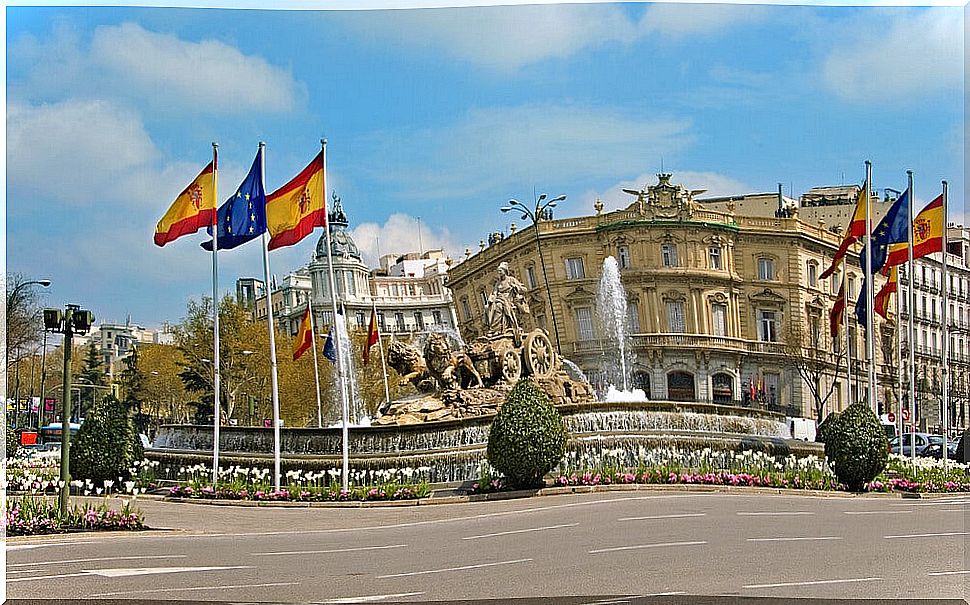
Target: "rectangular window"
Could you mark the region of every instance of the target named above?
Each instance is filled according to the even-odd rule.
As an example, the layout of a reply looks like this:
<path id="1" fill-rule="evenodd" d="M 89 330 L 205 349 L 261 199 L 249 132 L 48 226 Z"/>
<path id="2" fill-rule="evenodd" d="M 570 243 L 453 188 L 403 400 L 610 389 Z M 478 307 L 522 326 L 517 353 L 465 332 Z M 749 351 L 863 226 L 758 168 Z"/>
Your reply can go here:
<path id="1" fill-rule="evenodd" d="M 674 267 L 678 266 L 677 249 L 675 244 L 662 244 L 661 248 L 662 264 L 665 267 Z"/>
<path id="2" fill-rule="evenodd" d="M 775 278 L 774 264 L 773 259 L 767 258 L 758 258 L 758 276 L 760 280 L 767 281 L 773 281 Z"/>
<path id="3" fill-rule="evenodd" d="M 712 305 L 712 331 L 713 335 L 723 337 L 727 336 L 726 329 L 726 323 L 727 305 L 717 303 Z"/>
<path id="4" fill-rule="evenodd" d="M 537 283 L 534 266 L 528 266 L 526 269 L 527 286 L 531 289 L 537 288 Z"/>
<path id="5" fill-rule="evenodd" d="M 331 311 L 323 311 L 322 316 L 322 320 L 323 326 L 321 327 L 326 327 L 328 330 L 333 324 L 333 315 Z"/>
<path id="6" fill-rule="evenodd" d="M 818 264 L 814 261 L 808 261 L 807 266 L 807 272 L 808 286 L 812 288 L 818 288 Z"/>
<path id="7" fill-rule="evenodd" d="M 858 359 L 857 335 L 857 331 L 856 326 L 849 326 L 849 334 L 848 338 L 849 342 L 849 353 L 853 359 Z"/>
<path id="8" fill-rule="evenodd" d="M 367 327 L 365 321 L 366 323 L 365 314 L 362 312 L 356 312 L 356 321 L 357 327 L 363 329 Z"/>
<path id="9" fill-rule="evenodd" d="M 591 309 L 587 307 L 576 308 L 577 333 L 579 341 L 593 340 L 594 338 L 592 315 Z"/>
<path id="10" fill-rule="evenodd" d="M 628 333 L 633 334 L 640 333 L 639 308 L 637 302 L 629 302 L 627 308 L 627 327 Z"/>
<path id="11" fill-rule="evenodd" d="M 572 280 L 577 279 L 585 279 L 585 274 L 583 260 L 581 257 L 567 258 L 566 260 L 567 278 Z"/>
<path id="12" fill-rule="evenodd" d="M 403 312 L 396 312 L 395 315 L 396 327 L 397 331 L 402 332 L 406 331 L 406 326 Z"/>
<path id="13" fill-rule="evenodd" d="M 463 313 L 466 321 L 472 321 L 472 312 L 469 304 L 467 299 L 462 299 L 462 305 Z"/>
<path id="14" fill-rule="evenodd" d="M 379 329 L 383 332 L 386 331 L 386 323 L 385 314 L 379 311 L 377 314 L 377 320 Z"/>
<path id="15" fill-rule="evenodd" d="M 777 323 L 776 312 L 772 311 L 758 310 L 758 317 L 759 340 L 766 342 L 777 342 Z"/>
<path id="16" fill-rule="evenodd" d="M 847 280 L 847 296 L 851 299 L 855 299 L 857 295 L 855 277 L 850 275 Z"/>
<path id="17" fill-rule="evenodd" d="M 423 315 L 423 313 L 417 310 L 414 314 L 415 325 L 417 330 L 425 330 L 425 325 Z"/>
<path id="18" fill-rule="evenodd" d="M 684 308 L 684 303 L 679 301 L 669 301 L 666 303 L 668 328 L 671 333 L 684 333 L 686 330 Z"/>
<path id="19" fill-rule="evenodd" d="M 765 378 L 765 389 L 768 402 L 772 404 L 777 404 L 779 400 L 779 384 L 780 378 L 779 374 L 767 372 L 764 374 Z"/>
<path id="20" fill-rule="evenodd" d="M 628 246 L 618 246 L 618 260 L 619 268 L 623 269 L 631 267 L 629 248 Z"/>
<path id="21" fill-rule="evenodd" d="M 709 258 L 710 268 L 714 270 L 722 270 L 721 246 L 711 246 L 709 249 Z"/>
<path id="22" fill-rule="evenodd" d="M 433 316 L 433 320 L 435 325 L 442 325 L 442 318 L 441 311 L 439 310 L 433 310 L 432 312 Z"/>

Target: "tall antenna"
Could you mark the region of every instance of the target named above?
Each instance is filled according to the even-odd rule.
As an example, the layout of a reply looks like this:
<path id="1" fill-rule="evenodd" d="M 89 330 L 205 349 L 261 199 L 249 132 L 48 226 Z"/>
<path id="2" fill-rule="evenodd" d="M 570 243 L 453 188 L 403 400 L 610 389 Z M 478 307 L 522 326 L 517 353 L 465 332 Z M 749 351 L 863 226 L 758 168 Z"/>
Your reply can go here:
<path id="1" fill-rule="evenodd" d="M 423 245 L 421 231 L 421 218 L 419 215 L 417 218 L 418 235 L 419 241 L 419 249 L 421 254 L 423 255 Z"/>
<path id="2" fill-rule="evenodd" d="M 664 173 L 664 162 L 663 155 L 660 156 L 661 166 L 661 173 Z"/>

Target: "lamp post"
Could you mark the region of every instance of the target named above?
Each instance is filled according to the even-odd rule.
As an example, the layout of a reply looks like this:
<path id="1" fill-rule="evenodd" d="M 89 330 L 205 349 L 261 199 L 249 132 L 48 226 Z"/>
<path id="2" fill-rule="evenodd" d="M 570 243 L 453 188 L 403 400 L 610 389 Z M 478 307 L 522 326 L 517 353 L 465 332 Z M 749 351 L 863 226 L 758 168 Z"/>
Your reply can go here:
<path id="1" fill-rule="evenodd" d="M 518 200 L 511 199 L 508 206 L 501 207 L 503 214 L 512 211 L 520 212 L 522 220 L 531 220 L 533 225 L 537 250 L 539 256 L 549 304 L 549 311 L 552 321 L 556 338 L 557 353 L 562 356 L 560 336 L 549 283 L 541 247 L 538 223 L 542 220 L 546 220 L 545 216 L 548 209 L 555 208 L 557 203 L 566 199 L 564 194 L 548 200 L 546 194 L 541 194 L 536 198 L 534 207 L 530 208 Z"/>
<path id="2" fill-rule="evenodd" d="M 22 282 L 12 289 L 6 296 L 6 310 L 8 321 L 11 308 L 16 308 L 17 297 L 18 293 L 28 287 L 34 285 L 38 285 L 45 288 L 49 287 L 52 282 L 48 279 L 42 279 L 38 280 L 31 280 Z M 19 358 L 21 351 L 18 347 L 17 354 L 18 358 L 17 361 L 15 399 L 15 409 L 14 426 L 19 426 L 20 405 L 19 394 L 20 381 L 19 380 L 20 360 Z M 6 367 L 9 367 L 9 349 L 6 350 Z M 28 407 L 28 418 L 29 416 L 29 405 Z"/>

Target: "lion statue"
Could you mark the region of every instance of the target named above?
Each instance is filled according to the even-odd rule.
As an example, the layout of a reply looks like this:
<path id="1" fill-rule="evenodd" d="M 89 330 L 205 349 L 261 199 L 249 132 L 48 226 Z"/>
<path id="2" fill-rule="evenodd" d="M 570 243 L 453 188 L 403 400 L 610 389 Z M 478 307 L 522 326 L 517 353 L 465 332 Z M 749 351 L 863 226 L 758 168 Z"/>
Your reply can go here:
<path id="1" fill-rule="evenodd" d="M 419 391 L 430 392 L 434 390 L 434 380 L 427 380 L 432 377 L 429 373 L 425 359 L 416 348 L 398 341 L 392 341 L 387 352 L 387 364 L 391 367 L 401 376 L 400 385 L 413 384 Z"/>
<path id="2" fill-rule="evenodd" d="M 463 352 L 455 352 L 451 350 L 447 336 L 441 333 L 430 333 L 424 349 L 424 359 L 428 373 L 436 380 L 440 389 L 457 389 L 462 387 L 460 376 L 455 374 L 459 371 L 469 374 L 474 380 L 469 379 L 469 387 L 475 386 L 480 387 L 484 386 L 480 375 L 475 368 L 469 356 Z"/>

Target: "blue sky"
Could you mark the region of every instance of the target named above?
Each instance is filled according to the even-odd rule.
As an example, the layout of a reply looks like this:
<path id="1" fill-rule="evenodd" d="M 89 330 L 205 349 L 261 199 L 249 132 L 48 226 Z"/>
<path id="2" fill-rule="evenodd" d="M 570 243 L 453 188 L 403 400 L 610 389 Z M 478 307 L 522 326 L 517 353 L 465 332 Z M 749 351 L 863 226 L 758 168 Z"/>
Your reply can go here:
<path id="1" fill-rule="evenodd" d="M 424 247 L 440 246 L 457 256 L 494 230 L 508 230 L 508 217 L 498 210 L 511 197 L 528 200 L 534 191 L 569 196 L 556 215 L 590 214 L 597 196 L 611 209 L 630 203 L 621 188 L 653 182 L 661 166 L 687 187 L 724 195 L 776 190 L 778 181 L 797 196 L 813 186 L 861 182 L 866 158 L 873 161 L 874 187 L 905 188 L 905 169 L 915 171 L 917 199 L 929 200 L 939 192 L 941 178 L 950 181 L 951 220 L 964 220 L 963 8 L 774 6 L 627 3 L 349 11 L 160 8 L 10 7 L 6 8 L 6 269 L 55 281 L 44 298 L 51 307 L 75 302 L 93 310 L 99 319 L 156 326 L 182 318 L 187 300 L 211 294 L 211 257 L 199 248 L 203 232 L 159 248 L 151 242 L 156 221 L 211 157 L 211 141 L 220 143 L 219 197 L 229 196 L 245 175 L 261 140 L 267 143 L 266 178 L 269 191 L 295 175 L 328 139 L 329 186 L 342 198 L 360 246 L 373 263 L 379 236 L 381 253 L 416 250 L 419 216 Z M 220 254 L 220 289 L 231 290 L 237 276 L 263 276 L 259 243 Z M 306 263 L 316 243 L 316 234 L 296 246 L 269 254 L 273 273 L 281 275 Z"/>

